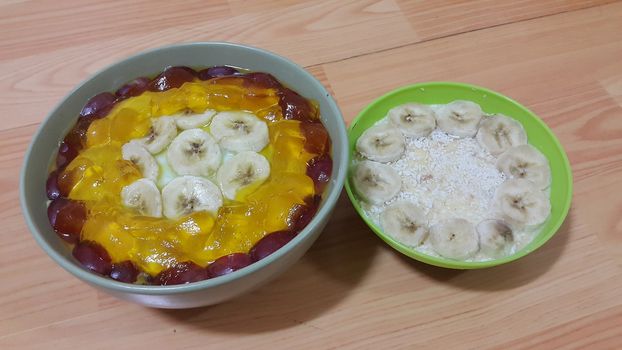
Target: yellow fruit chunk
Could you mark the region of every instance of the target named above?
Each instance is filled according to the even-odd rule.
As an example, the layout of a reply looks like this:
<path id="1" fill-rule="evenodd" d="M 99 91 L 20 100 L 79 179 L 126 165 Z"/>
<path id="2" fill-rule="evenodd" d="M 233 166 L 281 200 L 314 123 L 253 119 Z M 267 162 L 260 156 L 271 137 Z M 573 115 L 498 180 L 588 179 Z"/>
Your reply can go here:
<path id="1" fill-rule="evenodd" d="M 89 148 L 104 145 L 110 142 L 110 132 L 112 121 L 113 120 L 108 118 L 104 118 L 93 121 L 90 125 L 87 131 L 86 140 L 86 147 Z"/>
<path id="2" fill-rule="evenodd" d="M 266 232 L 274 232 L 288 229 L 290 225 L 289 219 L 295 204 L 297 203 L 301 204 L 296 195 L 287 193 L 273 196 L 267 204 L 266 214 L 263 220 L 263 226 Z"/>
<path id="3" fill-rule="evenodd" d="M 208 212 L 196 212 L 180 219 L 176 223 L 174 232 L 175 236 L 173 240 L 179 250 L 183 252 L 182 260 L 191 260 L 196 262 L 200 261 L 203 266 L 210 261 L 202 261 L 200 253 L 205 246 L 210 236 L 212 235 L 216 220 L 212 214 Z"/>
<path id="4" fill-rule="evenodd" d="M 122 159 L 119 144 L 109 144 L 107 145 L 99 146 L 86 149 L 81 153 L 71 162 L 66 171 L 72 171 L 74 168 L 79 169 L 79 173 L 73 177 L 75 184 L 72 189 L 69 196 L 72 199 L 90 201 L 94 201 L 101 200 L 107 197 L 116 198 L 120 203 L 120 193 L 122 188 L 140 178 L 141 174 L 134 164 L 128 161 Z"/>
<path id="5" fill-rule="evenodd" d="M 271 199 L 276 194 L 284 194 L 291 195 L 294 203 L 304 203 L 305 199 L 314 194 L 314 182 L 307 176 L 302 174 L 290 173 L 282 173 L 278 174 L 272 174 L 268 181 L 254 192 L 247 196 L 247 200 L 253 203 L 257 203 Z"/>
<path id="6" fill-rule="evenodd" d="M 124 144 L 133 139 L 141 138 L 147 135 L 151 126 L 151 120 L 133 109 L 129 108 L 125 108 L 118 111 L 111 123 L 110 128 L 110 140 Z"/>
<path id="7" fill-rule="evenodd" d="M 187 108 L 187 95 L 185 90 L 174 88 L 169 90 L 159 93 L 150 92 L 149 94 L 153 97 L 153 102 L 156 110 L 155 115 L 160 116 L 173 115 Z"/>
<path id="8" fill-rule="evenodd" d="M 304 150 L 305 138 L 300 129 L 300 121 L 290 120 L 283 120 L 277 122 L 271 123 L 269 127 L 270 131 L 270 159 L 279 160 L 273 162 L 271 171 L 275 173 L 281 173 L 286 172 L 291 173 L 306 174 L 307 163 L 314 155 Z"/>
<path id="9" fill-rule="evenodd" d="M 89 216 L 83 227 L 81 239 L 95 241 L 102 245 L 108 252 L 113 262 L 119 262 L 131 259 L 131 253 L 134 249 L 135 243 L 135 239 L 119 224 L 115 222 L 114 217 L 106 213 L 94 214 Z"/>
<path id="10" fill-rule="evenodd" d="M 201 113 L 205 111 L 208 107 L 208 97 L 206 93 L 206 89 L 203 84 L 197 83 L 188 83 L 182 86 L 182 90 L 186 93 L 187 97 L 187 104 L 186 108 L 190 109 L 195 113 Z"/>
<path id="11" fill-rule="evenodd" d="M 158 109 L 154 102 L 154 94 L 156 97 L 158 93 L 146 92 L 138 96 L 127 99 L 117 104 L 109 114 L 106 118 L 116 118 L 115 114 L 119 113 L 123 110 L 132 110 L 146 119 L 150 119 L 151 117 L 155 116 L 155 113 Z"/>

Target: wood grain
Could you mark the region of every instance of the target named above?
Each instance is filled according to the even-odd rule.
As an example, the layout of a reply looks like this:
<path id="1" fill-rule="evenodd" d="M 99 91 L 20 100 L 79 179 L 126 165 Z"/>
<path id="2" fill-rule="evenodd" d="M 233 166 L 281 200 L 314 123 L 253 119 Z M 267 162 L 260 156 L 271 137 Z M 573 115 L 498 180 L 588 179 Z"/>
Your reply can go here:
<path id="1" fill-rule="evenodd" d="M 377 348 L 622 349 L 622 65 L 622 1 L 394 1 L 253 1 L 231 0 L 175 2 L 155 1 L 54 1 L 18 0 L 0 2 L 0 224 L 0 349 L 55 348 L 309 348 Z M 100 68 L 137 51 L 172 43 L 199 40 L 227 40 L 259 46 L 280 53 L 307 67 L 333 93 L 348 122 L 374 98 L 400 85 L 432 80 L 462 81 L 485 86 L 515 98 L 541 116 L 559 137 L 572 163 L 575 190 L 572 209 L 562 229 L 544 247 L 515 263 L 480 271 L 454 271 L 431 267 L 403 257 L 377 239 L 356 214 L 343 194 L 326 230 L 303 259 L 269 285 L 230 302 L 207 308 L 188 310 L 153 310 L 122 302 L 98 292 L 69 275 L 48 258 L 29 235 L 18 206 L 18 174 L 26 146 L 45 114 L 78 82 Z"/>

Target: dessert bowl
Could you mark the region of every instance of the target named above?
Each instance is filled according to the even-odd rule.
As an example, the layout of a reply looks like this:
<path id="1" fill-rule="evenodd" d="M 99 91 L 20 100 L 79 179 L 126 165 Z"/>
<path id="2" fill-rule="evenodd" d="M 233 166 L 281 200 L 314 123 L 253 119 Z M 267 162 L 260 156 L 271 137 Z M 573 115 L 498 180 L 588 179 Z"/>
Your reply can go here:
<path id="1" fill-rule="evenodd" d="M 342 116 L 335 102 L 322 84 L 300 66 L 278 55 L 259 49 L 231 43 L 207 42 L 183 44 L 165 47 L 137 54 L 112 65 L 93 75 L 68 94 L 51 112 L 45 119 L 34 136 L 26 153 L 21 174 L 20 191 L 22 211 L 31 232 L 42 249 L 59 265 L 80 279 L 98 289 L 122 299 L 152 307 L 167 308 L 189 308 L 215 304 L 235 297 L 267 282 L 296 262 L 306 251 L 320 234 L 327 222 L 343 186 L 346 174 L 348 161 L 347 136 Z M 176 285 L 143 285 L 119 282 L 87 271 L 73 258 L 70 247 L 59 238 L 50 225 L 46 212 L 47 200 L 45 190 L 46 178 L 62 139 L 75 122 L 88 99 L 104 91 L 114 91 L 131 79 L 146 76 L 154 76 L 170 66 L 207 67 L 224 65 L 239 67 L 253 71 L 269 73 L 285 85 L 318 104 L 321 120 L 328 131 L 332 147 L 333 171 L 316 214 L 308 225 L 287 244 L 268 256 L 246 267 L 228 274 L 202 281 Z"/>
<path id="2" fill-rule="evenodd" d="M 490 90 L 468 84 L 448 82 L 429 82 L 402 87 L 381 96 L 361 111 L 351 124 L 348 131 L 350 156 L 351 162 L 355 162 L 357 154 L 357 141 L 364 132 L 386 116 L 389 111 L 395 107 L 408 103 L 415 103 L 429 105 L 444 105 L 456 100 L 472 101 L 480 105 L 485 114 L 503 114 L 521 123 L 528 136 L 529 143 L 543 154 L 548 159 L 551 173 L 550 195 L 551 209 L 549 217 L 539 228 L 532 240 L 524 246 L 509 255 L 484 261 L 455 260 L 425 253 L 411 246 L 399 242 L 381 228 L 366 212 L 351 178 L 352 168 L 346 182 L 346 190 L 356 210 L 373 232 L 394 249 L 418 261 L 441 267 L 457 269 L 474 269 L 490 267 L 510 262 L 525 256 L 540 247 L 554 235 L 562 224 L 569 210 L 572 197 L 572 174 L 568 159 L 561 145 L 551 130 L 532 112 L 512 99 Z"/>

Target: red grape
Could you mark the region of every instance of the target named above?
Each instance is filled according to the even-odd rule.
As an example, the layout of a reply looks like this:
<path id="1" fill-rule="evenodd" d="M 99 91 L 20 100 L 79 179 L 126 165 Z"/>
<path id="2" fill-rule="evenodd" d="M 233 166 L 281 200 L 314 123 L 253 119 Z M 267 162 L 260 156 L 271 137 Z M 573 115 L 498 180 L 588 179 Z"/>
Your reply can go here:
<path id="1" fill-rule="evenodd" d="M 321 201 L 321 195 L 315 195 L 310 197 L 305 200 L 306 205 L 297 205 L 294 209 L 290 215 L 289 221 L 292 229 L 295 234 L 300 232 L 310 223 L 312 219 L 315 215 L 317 211 Z"/>
<path id="2" fill-rule="evenodd" d="M 70 243 L 76 243 L 79 239 L 82 228 L 86 219 L 87 212 L 86 208 L 82 202 L 72 200 L 63 198 L 57 198 L 50 203 L 47 211 L 49 220 L 56 233 L 64 240 Z"/>
<path id="3" fill-rule="evenodd" d="M 251 264 L 252 262 L 250 255 L 243 253 L 233 253 L 216 259 L 213 263 L 208 266 L 207 270 L 211 278 L 228 274 L 247 266 Z"/>
<path id="4" fill-rule="evenodd" d="M 59 150 L 57 154 L 56 163 L 58 168 L 66 167 L 79 153 L 85 142 L 87 132 L 90 125 L 97 118 L 93 116 L 89 116 L 87 117 L 81 117 L 67 134 L 59 146 Z"/>
<path id="5" fill-rule="evenodd" d="M 317 119 L 316 110 L 309 101 L 292 90 L 283 87 L 278 93 L 279 97 L 279 104 L 282 110 L 284 119 L 291 119 L 303 121 L 311 121 Z"/>
<path id="6" fill-rule="evenodd" d="M 120 87 L 114 94 L 120 99 L 124 99 L 142 94 L 147 88 L 150 82 L 150 79 L 145 77 L 140 77 L 133 80 Z"/>
<path id="7" fill-rule="evenodd" d="M 264 237 L 255 244 L 251 249 L 249 253 L 253 262 L 263 259 L 276 251 L 293 239 L 295 235 L 289 231 L 278 231 L 269 234 Z"/>
<path id="8" fill-rule="evenodd" d="M 110 110 L 116 102 L 116 96 L 109 92 L 104 92 L 94 96 L 89 99 L 83 108 L 80 114 L 81 117 L 91 117 L 100 118 L 105 116 Z"/>
<path id="9" fill-rule="evenodd" d="M 118 281 L 128 283 L 132 283 L 136 281 L 139 271 L 137 267 L 130 261 L 126 260 L 118 263 L 112 264 L 110 275 L 111 278 Z"/>
<path id="10" fill-rule="evenodd" d="M 237 74 L 239 71 L 233 67 L 225 66 L 216 66 L 205 69 L 198 72 L 198 78 L 202 80 L 206 80 L 211 79 L 217 77 L 228 76 Z"/>
<path id="11" fill-rule="evenodd" d="M 176 67 L 184 70 L 192 75 L 196 77 L 198 75 L 197 70 L 196 72 L 193 68 L 186 66 L 176 66 Z"/>
<path id="12" fill-rule="evenodd" d="M 76 244 L 71 254 L 82 264 L 82 266 L 91 271 L 101 275 L 109 275 L 112 269 L 111 260 L 109 255 L 105 249 L 97 243 L 92 241 L 83 241 Z"/>
<path id="13" fill-rule="evenodd" d="M 324 125 L 320 122 L 304 122 L 300 124 L 302 133 L 305 137 L 305 141 L 304 148 L 310 153 L 316 154 L 320 155 L 328 152 L 330 148 L 330 142 L 329 135 Z"/>
<path id="14" fill-rule="evenodd" d="M 169 67 L 151 81 L 149 85 L 148 90 L 153 91 L 165 91 L 172 88 L 177 88 L 183 85 L 184 83 L 193 81 L 195 76 L 188 67 Z"/>
<path id="15" fill-rule="evenodd" d="M 58 170 L 59 169 L 55 170 L 50 173 L 46 182 L 46 189 L 47 197 L 52 200 L 59 198 L 61 196 L 61 192 L 58 185 Z"/>
<path id="16" fill-rule="evenodd" d="M 248 85 L 255 86 L 261 88 L 281 88 L 282 86 L 276 78 L 270 74 L 261 72 L 253 72 L 241 76 L 244 78 Z"/>
<path id="17" fill-rule="evenodd" d="M 306 174 L 313 180 L 315 187 L 315 193 L 321 193 L 330 180 L 332 172 L 333 163 L 331 157 L 325 154 L 320 156 L 313 158 L 307 163 L 307 169 Z"/>
<path id="18" fill-rule="evenodd" d="M 188 261 L 189 262 L 183 262 L 161 272 L 154 278 L 154 284 L 167 285 L 173 285 L 201 281 L 209 278 L 207 270 L 192 262 Z"/>
<path id="19" fill-rule="evenodd" d="M 66 171 L 68 170 L 60 171 L 57 177 L 57 183 L 60 195 L 60 197 L 68 197 L 71 192 L 77 181 L 77 176 L 81 176 L 81 174 L 77 174 L 82 171 L 79 167 Z"/>
<path id="20" fill-rule="evenodd" d="M 70 132 L 62 142 L 60 143 L 59 148 L 57 155 L 56 162 L 57 167 L 62 168 L 69 164 L 79 153 L 79 151 L 82 147 L 75 135 Z"/>

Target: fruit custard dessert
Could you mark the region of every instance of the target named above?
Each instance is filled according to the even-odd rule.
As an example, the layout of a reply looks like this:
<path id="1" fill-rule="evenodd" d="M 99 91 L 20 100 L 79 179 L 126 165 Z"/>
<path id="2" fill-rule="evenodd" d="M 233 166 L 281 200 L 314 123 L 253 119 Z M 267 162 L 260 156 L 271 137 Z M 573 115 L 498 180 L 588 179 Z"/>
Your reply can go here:
<path id="1" fill-rule="evenodd" d="M 551 177 L 548 159 L 529 143 L 524 127 L 517 121 L 501 114 L 485 115 L 477 103 L 458 100 L 445 105 L 404 104 L 391 109 L 385 117 L 361 135 L 356 143 L 357 157 L 352 174 L 353 185 L 367 215 L 389 235 L 396 240 L 425 254 L 463 261 L 485 261 L 511 255 L 531 241 L 550 214 L 551 207 L 548 189 Z"/>
<path id="2" fill-rule="evenodd" d="M 47 179 L 48 215 L 52 227 L 60 237 L 73 246 L 72 254 L 86 269 L 119 281 L 131 283 L 165 285 L 193 282 L 226 274 L 246 266 L 267 256 L 287 243 L 307 225 L 315 214 L 332 171 L 329 134 L 320 121 L 318 107 L 266 73 L 244 71 L 226 65 L 196 71 L 187 67 L 170 67 L 154 78 L 137 78 L 118 89 L 114 94 L 105 92 L 92 97 L 83 108 L 76 123 L 60 144 L 55 166 Z"/>

